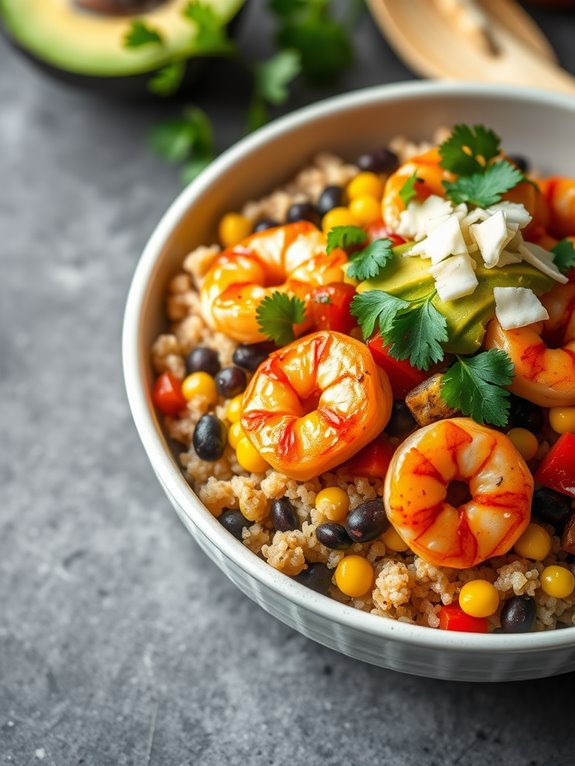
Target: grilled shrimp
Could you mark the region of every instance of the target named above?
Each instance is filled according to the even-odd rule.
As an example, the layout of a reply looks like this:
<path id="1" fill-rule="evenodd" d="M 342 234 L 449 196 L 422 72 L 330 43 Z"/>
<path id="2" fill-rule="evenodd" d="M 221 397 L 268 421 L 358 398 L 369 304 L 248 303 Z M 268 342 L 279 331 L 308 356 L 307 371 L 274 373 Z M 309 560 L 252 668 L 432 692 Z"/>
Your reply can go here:
<path id="1" fill-rule="evenodd" d="M 474 566 L 488 558 L 506 553 L 514 544 L 529 523 L 534 480 L 527 466 L 507 436 L 467 418 L 454 418 L 436 422 L 413 433 L 396 450 L 386 476 L 384 499 L 387 515 L 398 533 L 416 554 L 431 564 L 462 569 Z M 462 494 L 458 502 L 453 495 L 457 490 Z"/>
<path id="2" fill-rule="evenodd" d="M 259 304 L 265 297 L 279 291 L 298 296 L 307 304 L 312 287 L 344 280 L 341 266 L 348 260 L 344 250 L 334 250 L 327 256 L 325 235 L 309 222 L 303 221 L 273 228 L 248 237 L 238 244 L 222 252 L 211 266 L 200 287 L 201 309 L 205 320 L 213 328 L 240 342 L 252 343 L 264 340 L 256 318 L 256 311 Z"/>
<path id="3" fill-rule="evenodd" d="M 271 354 L 255 373 L 243 397 L 241 425 L 247 437 L 265 460 L 277 470 L 294 479 L 306 481 L 346 461 L 382 431 L 390 417 L 392 401 L 391 387 L 386 374 L 377 367 L 367 347 L 353 338 L 336 332 L 320 331 L 305 337 Z"/>
<path id="4" fill-rule="evenodd" d="M 552 177 L 537 182 L 548 204 L 549 228 L 552 234 L 559 238 L 575 235 L 575 179 L 559 177 Z"/>
<path id="5" fill-rule="evenodd" d="M 496 318 L 489 323 L 484 340 L 484 347 L 505 350 L 515 366 L 515 373 L 510 389 L 515 393 L 531 402 L 546 407 L 575 406 L 575 284 L 569 284 L 557 285 L 541 299 L 549 314 L 549 320 L 532 324 L 518 329 L 503 330 Z"/>

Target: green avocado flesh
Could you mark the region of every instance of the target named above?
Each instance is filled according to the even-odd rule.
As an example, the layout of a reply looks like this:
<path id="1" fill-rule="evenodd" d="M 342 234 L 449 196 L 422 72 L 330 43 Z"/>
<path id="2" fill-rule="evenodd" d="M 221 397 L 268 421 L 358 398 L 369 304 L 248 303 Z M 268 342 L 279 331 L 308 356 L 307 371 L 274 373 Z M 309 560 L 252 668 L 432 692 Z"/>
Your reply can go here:
<path id="1" fill-rule="evenodd" d="M 169 0 L 150 11 L 136 16 L 106 16 L 82 10 L 71 0 L 0 0 L 0 18 L 13 40 L 26 51 L 49 64 L 66 72 L 96 77 L 123 77 L 151 72 L 173 61 L 194 56 L 196 29 L 194 22 L 183 17 L 182 12 L 190 0 Z M 163 44 L 152 43 L 128 49 L 123 42 L 134 18 L 138 18 L 160 33 L 163 39 Z M 203 0 L 203 4 L 211 6 L 226 25 L 237 13 L 246 0 Z"/>
<path id="2" fill-rule="evenodd" d="M 454 301 L 444 302 L 436 294 L 431 302 L 446 317 L 449 340 L 444 344 L 446 352 L 465 355 L 474 353 L 480 348 L 487 324 L 495 315 L 494 287 L 529 287 L 535 294 L 540 295 L 550 290 L 554 283 L 551 279 L 525 262 L 500 268 L 486 269 L 481 260 L 476 258 L 477 267 L 476 274 L 479 283 L 473 294 Z M 430 262 L 417 256 L 404 257 L 400 254 L 408 248 L 401 246 L 394 249 L 395 255 L 377 278 L 363 282 L 356 287 L 359 293 L 374 289 L 381 290 L 406 300 L 420 299 L 432 293 L 435 289 L 434 279 L 428 270 Z"/>

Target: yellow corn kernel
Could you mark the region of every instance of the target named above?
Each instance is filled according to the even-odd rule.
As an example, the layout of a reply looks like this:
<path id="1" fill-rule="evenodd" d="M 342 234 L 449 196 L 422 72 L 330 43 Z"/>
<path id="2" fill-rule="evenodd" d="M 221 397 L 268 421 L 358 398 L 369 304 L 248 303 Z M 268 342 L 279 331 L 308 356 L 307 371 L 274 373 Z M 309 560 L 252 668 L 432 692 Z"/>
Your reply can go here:
<path id="1" fill-rule="evenodd" d="M 575 589 L 575 577 L 570 570 L 558 565 L 552 565 L 545 568 L 540 576 L 541 584 L 543 591 L 550 596 L 560 599 L 569 597 Z"/>
<path id="2" fill-rule="evenodd" d="M 225 248 L 234 246 L 252 233 L 252 225 L 250 220 L 241 214 L 235 213 L 227 213 L 220 221 L 218 229 L 219 238 L 222 244 Z"/>
<path id="3" fill-rule="evenodd" d="M 239 394 L 230 401 L 227 407 L 226 412 L 226 417 L 230 423 L 237 423 L 241 418 L 243 398 L 243 394 Z"/>
<path id="4" fill-rule="evenodd" d="M 558 407 L 549 409 L 549 421 L 552 428 L 555 432 L 560 434 L 569 433 L 575 433 L 575 407 Z"/>
<path id="5" fill-rule="evenodd" d="M 325 233 L 329 232 L 332 228 L 340 226 L 360 226 L 360 221 L 345 207 L 335 207 L 327 213 L 324 216 L 322 220 L 322 228 Z"/>
<path id="6" fill-rule="evenodd" d="M 182 381 L 182 393 L 186 400 L 190 400 L 195 396 L 204 396 L 210 404 L 214 404 L 218 401 L 218 396 L 215 382 L 212 376 L 205 372 L 199 371 L 189 375 Z"/>
<path id="7" fill-rule="evenodd" d="M 349 212 L 353 215 L 363 224 L 368 224 L 381 218 L 381 204 L 379 200 L 372 196 L 364 195 L 351 200 L 349 204 Z"/>
<path id="8" fill-rule="evenodd" d="M 343 521 L 346 517 L 349 509 L 349 497 L 347 493 L 339 487 L 329 487 L 320 491 L 316 496 L 315 505 L 316 509 L 325 515 L 330 521 L 339 522 Z"/>
<path id="9" fill-rule="evenodd" d="M 249 472 L 258 473 L 264 472 L 269 466 L 249 440 L 248 438 L 244 437 L 238 441 L 236 448 L 236 455 L 238 462 L 243 469 Z"/>
<path id="10" fill-rule="evenodd" d="M 245 438 L 245 433 L 242 428 L 240 422 L 234 422 L 228 430 L 228 442 L 233 449 L 236 449 L 238 444 L 241 439 Z"/>
<path id="11" fill-rule="evenodd" d="M 531 560 L 540 561 L 544 560 L 550 552 L 552 543 L 551 537 L 544 527 L 534 523 L 530 523 L 526 529 L 516 542 L 514 546 L 514 550 L 518 555 Z"/>
<path id="12" fill-rule="evenodd" d="M 342 593 L 351 597 L 358 598 L 366 594 L 372 588 L 374 577 L 374 571 L 370 562 L 361 556 L 357 555 L 350 555 L 344 557 L 337 566 L 335 573 L 335 581 L 337 586 Z"/>
<path id="13" fill-rule="evenodd" d="M 512 428 L 507 434 L 508 438 L 510 439 L 517 450 L 526 461 L 532 460 L 538 452 L 539 446 L 538 440 L 533 433 L 526 429 L 522 428 Z"/>
<path id="14" fill-rule="evenodd" d="M 394 528 L 391 524 L 388 529 L 380 536 L 387 549 L 397 552 L 403 552 L 408 551 L 409 547 Z"/>
<path id="15" fill-rule="evenodd" d="M 375 173 L 369 172 L 361 172 L 351 180 L 346 189 L 348 197 L 351 200 L 368 195 L 376 198 L 381 199 L 384 190 L 384 186 L 380 178 Z"/>
<path id="16" fill-rule="evenodd" d="M 495 586 L 486 580 L 477 579 L 467 582 L 461 589 L 459 597 L 459 605 L 464 612 L 471 616 L 481 618 L 488 617 L 494 614 L 499 607 L 500 599 L 499 594 Z"/>

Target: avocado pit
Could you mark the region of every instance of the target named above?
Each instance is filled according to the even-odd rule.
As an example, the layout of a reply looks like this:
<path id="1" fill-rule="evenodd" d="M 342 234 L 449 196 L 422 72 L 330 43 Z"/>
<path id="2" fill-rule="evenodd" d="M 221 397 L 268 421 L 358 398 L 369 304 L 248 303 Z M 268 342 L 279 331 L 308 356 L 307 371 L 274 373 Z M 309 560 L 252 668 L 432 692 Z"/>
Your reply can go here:
<path id="1" fill-rule="evenodd" d="M 117 16 L 139 14 L 147 12 L 165 4 L 166 0 L 72 0 L 72 4 L 84 10 L 103 15 L 108 15 Z"/>

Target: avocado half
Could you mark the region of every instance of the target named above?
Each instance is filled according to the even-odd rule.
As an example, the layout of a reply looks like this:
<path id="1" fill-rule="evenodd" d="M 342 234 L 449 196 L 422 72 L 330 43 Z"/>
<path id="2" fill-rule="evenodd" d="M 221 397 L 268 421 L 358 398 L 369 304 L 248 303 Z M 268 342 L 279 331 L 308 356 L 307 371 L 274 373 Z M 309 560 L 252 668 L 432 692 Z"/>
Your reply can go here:
<path id="1" fill-rule="evenodd" d="M 148 11 L 137 13 L 121 12 L 122 2 L 118 2 L 118 13 L 100 13 L 87 10 L 74 0 L 0 0 L 0 17 L 5 31 L 16 46 L 47 71 L 71 83 L 88 86 L 121 94 L 144 94 L 147 90 L 147 83 L 154 72 L 175 61 L 185 60 L 192 75 L 195 61 L 206 56 L 195 51 L 194 40 L 196 33 L 194 22 L 183 17 L 183 11 L 190 0 L 158 0 Z M 160 45 L 152 43 L 134 48 L 125 47 L 124 38 L 136 17 L 161 34 L 164 42 Z M 202 0 L 202 4 L 211 6 L 231 33 L 239 12 L 245 4 L 245 0 Z"/>

